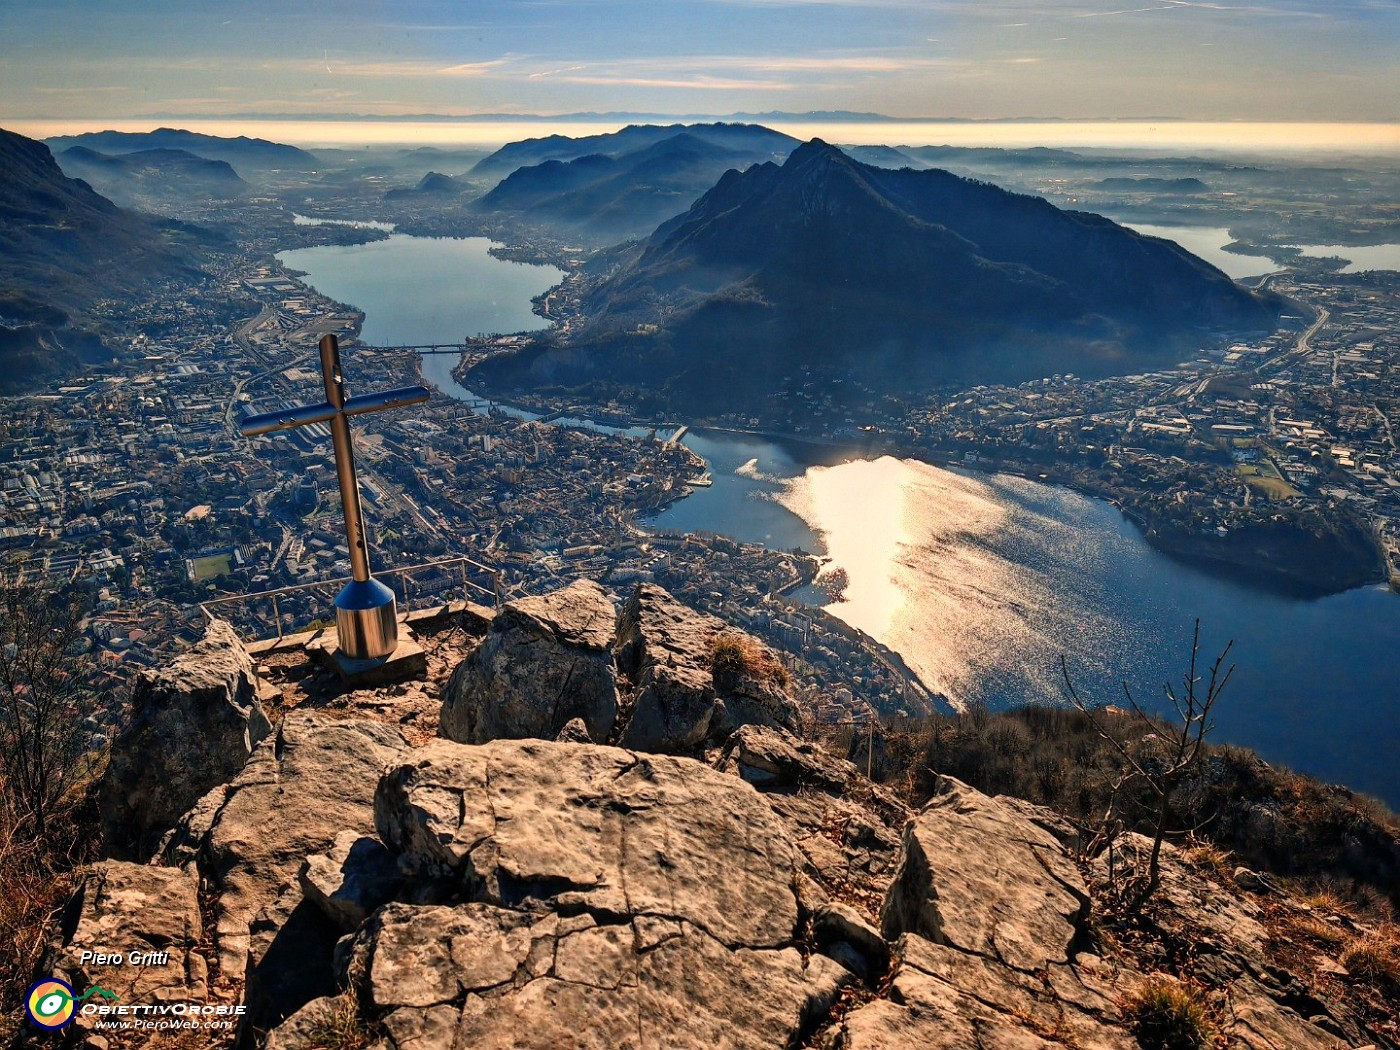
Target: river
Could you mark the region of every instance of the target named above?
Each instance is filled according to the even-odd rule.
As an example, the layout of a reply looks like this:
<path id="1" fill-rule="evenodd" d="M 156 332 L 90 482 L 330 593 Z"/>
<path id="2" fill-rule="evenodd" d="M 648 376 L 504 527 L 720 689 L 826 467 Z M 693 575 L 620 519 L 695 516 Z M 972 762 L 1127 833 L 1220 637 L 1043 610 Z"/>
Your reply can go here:
<path id="1" fill-rule="evenodd" d="M 1400 691 L 1393 663 L 1400 648 L 1400 601 L 1383 587 L 1366 587 L 1317 601 L 1298 601 L 1217 578 L 1160 554 L 1111 506 L 1060 488 L 1009 476 L 966 473 L 888 457 L 869 458 L 751 436 L 692 430 L 685 443 L 710 461 L 715 484 L 669 507 L 653 521 L 657 528 L 709 530 L 776 547 L 823 550 L 850 575 L 846 599 L 829 610 L 898 650 L 929 684 L 961 703 L 980 701 L 995 706 L 1060 698 L 1058 659 L 1064 653 L 1080 690 L 1094 698 L 1119 703 L 1123 680 L 1148 704 L 1159 700 L 1165 680 L 1180 682 L 1195 616 L 1203 618 L 1203 653 L 1211 657 L 1231 638 L 1238 669 L 1218 710 L 1216 739 L 1252 746 L 1264 757 L 1383 798 L 1400 809 L 1400 786 L 1394 756 L 1400 752 Z M 484 239 L 424 239 L 396 234 L 372 244 L 301 249 L 279 256 L 322 292 L 365 311 L 364 339 L 379 344 L 449 342 L 469 335 L 537 328 L 529 301 L 557 280 L 557 271 L 494 259 Z M 454 397 L 472 397 L 450 378 L 454 357 L 425 357 L 424 377 Z"/>

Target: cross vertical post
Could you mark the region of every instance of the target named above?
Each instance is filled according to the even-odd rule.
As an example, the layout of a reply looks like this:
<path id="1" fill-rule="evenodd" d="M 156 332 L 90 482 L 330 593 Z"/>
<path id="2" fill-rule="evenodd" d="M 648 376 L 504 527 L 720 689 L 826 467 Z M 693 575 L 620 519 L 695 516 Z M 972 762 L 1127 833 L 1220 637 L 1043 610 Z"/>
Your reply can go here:
<path id="1" fill-rule="evenodd" d="M 330 333 L 321 338 L 319 348 L 326 400 L 318 405 L 300 406 L 246 418 L 239 427 L 243 435 L 252 436 L 321 423 L 329 424 L 344 517 L 352 578 L 334 600 L 340 652 L 351 659 L 372 660 L 390 656 L 398 646 L 397 608 L 393 591 L 372 576 L 364 530 L 351 434 L 347 417 L 426 401 L 431 393 L 425 386 L 412 386 L 347 399 L 337 337 Z"/>

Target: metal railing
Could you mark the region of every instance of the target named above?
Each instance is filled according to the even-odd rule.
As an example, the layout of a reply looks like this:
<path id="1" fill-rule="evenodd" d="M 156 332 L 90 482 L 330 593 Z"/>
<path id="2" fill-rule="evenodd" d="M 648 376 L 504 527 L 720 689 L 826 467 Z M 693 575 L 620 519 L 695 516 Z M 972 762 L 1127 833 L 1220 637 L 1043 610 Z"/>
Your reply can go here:
<path id="1" fill-rule="evenodd" d="M 501 572 L 465 556 L 458 556 L 375 572 L 375 577 L 395 591 L 400 613 L 410 612 L 415 605 L 443 604 L 459 592 L 463 601 L 486 599 L 494 609 L 503 601 L 504 587 Z M 264 622 L 265 618 L 229 612 L 235 608 L 270 607 L 274 633 L 253 633 L 248 640 L 258 641 L 307 629 L 317 621 L 333 618 L 332 603 L 335 595 L 351 578 L 345 577 L 292 585 L 247 594 L 226 596 L 199 603 L 199 608 L 207 620 L 228 619 L 242 635 L 250 623 Z M 218 616 L 211 610 L 220 609 Z"/>

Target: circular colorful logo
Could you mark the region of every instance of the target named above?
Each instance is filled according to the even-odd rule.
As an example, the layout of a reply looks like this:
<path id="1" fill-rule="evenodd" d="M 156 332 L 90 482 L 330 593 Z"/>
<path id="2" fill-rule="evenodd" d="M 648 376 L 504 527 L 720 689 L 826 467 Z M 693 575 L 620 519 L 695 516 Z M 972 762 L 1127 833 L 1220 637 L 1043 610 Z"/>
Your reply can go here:
<path id="1" fill-rule="evenodd" d="M 30 987 L 26 1000 L 26 1010 L 32 1022 L 45 1030 L 59 1030 L 71 1023 L 75 1012 L 75 997 L 70 984 L 55 978 L 48 978 L 37 982 Z"/>

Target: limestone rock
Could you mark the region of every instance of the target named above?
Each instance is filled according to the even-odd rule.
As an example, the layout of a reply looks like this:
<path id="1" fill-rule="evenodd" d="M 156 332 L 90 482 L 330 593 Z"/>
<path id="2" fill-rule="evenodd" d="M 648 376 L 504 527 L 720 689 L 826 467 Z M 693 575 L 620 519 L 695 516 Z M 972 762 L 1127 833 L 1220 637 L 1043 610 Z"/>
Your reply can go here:
<path id="1" fill-rule="evenodd" d="M 1226 1029 L 1232 1045 L 1255 1050 L 1272 1050 L 1277 1047 L 1287 1047 L 1291 1050 L 1344 1050 L 1350 1043 L 1306 1020 L 1293 1010 L 1276 1002 L 1258 981 L 1246 978 L 1233 984 L 1229 990 L 1230 1008 L 1230 1023 Z"/>
<path id="2" fill-rule="evenodd" d="M 586 725 L 581 718 L 573 718 L 560 731 L 555 739 L 560 742 L 573 743 L 591 743 L 592 741 Z"/>
<path id="3" fill-rule="evenodd" d="M 147 859 L 162 834 L 211 789 L 232 779 L 242 768 L 252 750 L 271 730 L 257 697 L 257 683 L 251 659 L 227 622 L 211 621 L 202 640 L 161 670 L 141 672 L 133 690 L 131 720 L 113 744 L 110 763 L 101 786 L 101 808 L 108 852 L 124 858 Z"/>
<path id="4" fill-rule="evenodd" d="M 327 996 L 314 999 L 307 1003 L 276 1030 L 270 1034 L 264 1046 L 264 1050 L 298 1050 L 313 1044 L 321 1031 L 335 1023 L 341 1011 L 354 1010 L 355 1004 L 347 998 Z"/>
<path id="5" fill-rule="evenodd" d="M 440 716 L 440 735 L 469 744 L 504 738 L 554 738 L 573 718 L 582 718 L 592 739 L 606 740 L 613 731 L 618 704 L 616 675 L 611 650 L 616 610 L 601 586 L 583 579 L 549 595 L 519 599 L 505 604 L 494 618 L 483 642 L 458 666 L 446 688 Z"/>
<path id="6" fill-rule="evenodd" d="M 866 980 L 872 981 L 884 975 L 890 964 L 890 948 L 878 931 L 856 909 L 838 902 L 829 902 L 817 908 L 813 915 L 813 934 L 820 950 Z"/>
<path id="7" fill-rule="evenodd" d="M 932 1050 L 965 1050 L 972 1047 L 1003 1048 L 1007 1050 L 1056 1050 L 1068 1045 L 1087 1050 L 1136 1050 L 1138 1042 L 1116 1024 L 1116 1008 L 1112 999 L 1081 987 L 1082 1004 L 1047 995 L 1040 976 L 1022 973 L 989 959 L 933 943 L 915 935 L 905 935 L 898 943 L 897 954 L 904 960 L 888 997 L 856 1009 L 843 1020 L 837 1037 L 845 1050 L 881 1050 L 888 1047 L 915 1046 Z"/>
<path id="8" fill-rule="evenodd" d="M 308 856 L 299 873 L 300 884 L 305 897 L 317 905 L 342 932 L 351 933 L 363 923 L 370 913 L 392 899 L 403 881 L 392 854 L 377 840 L 354 831 L 346 831 L 336 836 L 328 853 Z"/>
<path id="9" fill-rule="evenodd" d="M 325 853 L 344 830 L 367 836 L 373 832 L 373 791 L 384 768 L 404 755 L 409 748 L 401 733 L 381 723 L 335 719 L 322 714 L 295 710 L 279 726 L 276 736 L 263 742 L 233 782 L 202 844 L 201 865 L 219 892 L 216 910 L 216 944 L 223 973 L 242 976 L 245 971 L 252 922 L 266 907 L 276 901 L 283 887 L 296 885 L 300 868 L 307 855 Z"/>
<path id="10" fill-rule="evenodd" d="M 691 751 L 709 740 L 721 740 L 738 725 L 750 723 L 794 728 L 798 719 L 795 704 L 780 687 L 760 675 L 741 673 L 722 674 L 717 682 L 714 671 L 714 642 L 720 635 L 736 635 L 724 622 L 683 605 L 660 587 L 643 583 L 625 605 L 617 625 L 617 664 L 637 688 L 635 706 L 620 743 L 632 749 L 666 753 Z M 774 666 L 778 661 L 763 644 L 745 636 L 745 642 Z"/>
<path id="11" fill-rule="evenodd" d="M 1022 814 L 947 776 L 939 793 L 905 830 L 902 858 L 882 914 L 884 933 L 889 939 L 908 932 L 1030 972 L 1067 960 L 1080 922 L 1088 913 L 1089 897 L 1080 875 L 1056 839 Z"/>
<path id="12" fill-rule="evenodd" d="M 70 977 L 75 990 L 99 985 L 125 1002 L 171 1002 L 204 997 L 207 991 L 207 969 L 203 958 L 194 950 L 202 935 L 197 878 L 193 871 L 105 860 L 88 868 L 72 907 L 77 919 L 55 965 Z M 82 951 L 122 955 L 121 965 L 81 961 Z"/>
<path id="13" fill-rule="evenodd" d="M 374 806 L 380 840 L 401 855 L 400 864 L 413 873 L 456 879 L 474 899 L 506 907 L 565 909 L 624 915 L 655 915 L 690 922 L 728 946 L 776 946 L 792 938 L 799 911 L 792 887 L 795 863 L 792 845 L 772 811 L 748 785 L 688 759 L 638 754 L 615 748 L 530 741 L 498 741 L 476 748 L 436 740 L 384 775 Z"/>
<path id="14" fill-rule="evenodd" d="M 610 915 L 604 925 L 587 914 L 564 919 L 550 912 L 542 916 L 472 902 L 453 907 L 396 905 L 385 907 L 357 936 L 360 957 L 371 960 L 359 979 L 360 990 L 397 1047 L 447 1046 L 455 1034 L 459 1045 L 499 1050 L 572 1048 L 769 1047 L 786 1045 L 828 1007 L 851 976 L 820 955 L 805 962 L 796 950 L 729 950 L 689 923 Z"/>
<path id="15" fill-rule="evenodd" d="M 382 1027 L 395 1050 L 456 1045 L 499 1050 L 573 1048 L 766 1048 L 797 1044 L 817 1027 L 853 974 L 820 953 L 806 958 L 792 944 L 801 927 L 792 846 L 779 822 L 751 786 L 690 759 L 638 754 L 596 745 L 500 740 L 474 747 L 438 740 L 411 754 L 384 775 L 375 803 L 380 834 L 408 876 L 456 886 L 456 902 L 437 904 L 390 903 L 373 914 L 339 955 L 342 981 Z M 299 1014 L 273 1033 L 271 1045 L 288 1050 L 306 1044 Z"/>
<path id="16" fill-rule="evenodd" d="M 857 773 L 850 763 L 830 756 L 815 744 L 799 740 L 786 730 L 760 725 L 744 725 L 735 731 L 726 743 L 718 768 L 725 769 L 731 760 L 741 777 L 761 789 L 795 789 L 801 787 L 811 787 L 838 793 Z"/>

